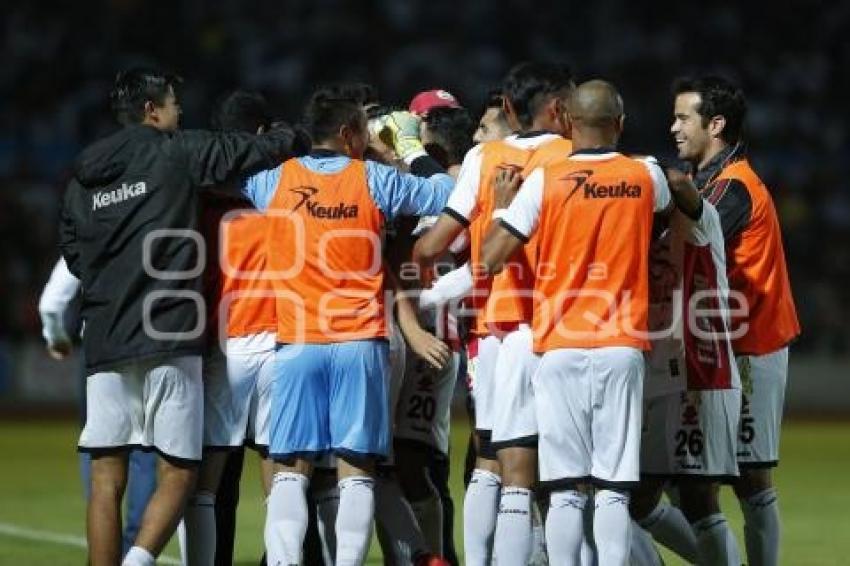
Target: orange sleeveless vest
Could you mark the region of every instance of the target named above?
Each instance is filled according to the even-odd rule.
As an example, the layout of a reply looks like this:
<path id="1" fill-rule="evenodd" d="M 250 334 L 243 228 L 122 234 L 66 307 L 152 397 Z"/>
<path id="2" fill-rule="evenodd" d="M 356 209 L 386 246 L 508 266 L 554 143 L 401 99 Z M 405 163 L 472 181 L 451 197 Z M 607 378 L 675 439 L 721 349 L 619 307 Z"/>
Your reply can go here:
<path id="1" fill-rule="evenodd" d="M 471 305 L 477 314 L 473 332 L 480 336 L 492 333 L 495 329 L 522 322 L 530 323 L 533 315 L 533 302 L 531 297 L 535 279 L 537 240 L 533 238 L 507 262 L 503 271 L 491 279 L 476 278 L 476 283 L 471 300 Z M 523 178 L 527 177 L 535 168 L 566 159 L 572 151 L 572 143 L 568 140 L 558 137 L 547 141 L 533 149 L 518 148 L 500 140 L 486 143 L 482 147 L 481 177 L 478 194 L 477 206 L 479 213 L 469 227 L 471 256 L 470 263 L 473 269 L 480 263 L 482 246 L 491 223 L 495 208 L 493 184 L 500 165 L 511 165 L 521 169 Z"/>
<path id="2" fill-rule="evenodd" d="M 221 279 L 220 300 L 227 300 L 227 337 L 237 337 L 267 331 L 272 332 L 276 330 L 275 304 L 271 282 L 265 277 L 266 263 L 266 226 L 265 217 L 259 211 L 242 211 L 226 215 L 221 224 L 221 248 L 220 253 Z"/>
<path id="3" fill-rule="evenodd" d="M 743 336 L 733 341 L 733 349 L 736 354 L 764 355 L 784 347 L 800 333 L 800 329 L 788 276 L 778 217 L 771 197 L 766 187 L 745 158 L 730 164 L 721 171 L 715 182 L 727 179 L 737 179 L 746 186 L 752 201 L 751 219 L 742 232 L 727 243 L 727 270 L 730 290 L 742 293 L 747 302 L 749 313 L 745 320 L 732 318 L 732 328 L 733 333 L 743 323 L 748 324 L 748 330 Z M 730 306 L 735 309 L 737 301 L 731 296 Z"/>
<path id="4" fill-rule="evenodd" d="M 268 234 L 267 240 L 269 269 L 276 295 L 277 315 L 277 341 L 283 343 L 331 343 L 387 336 L 383 294 L 384 278 L 380 237 L 384 222 L 382 214 L 372 199 L 367 182 L 365 162 L 353 159 L 341 172 L 321 174 L 309 170 L 296 159 L 290 159 L 283 164 L 279 183 L 267 212 Z"/>
<path id="5" fill-rule="evenodd" d="M 586 348 L 625 346 L 648 350 L 649 251 L 654 209 L 654 189 L 651 176 L 643 164 L 620 154 L 609 160 L 597 161 L 571 159 L 545 168 L 542 208 L 537 232 L 539 247 L 537 260 L 542 272 L 535 286 L 537 298 L 534 315 L 534 350 L 539 353 L 560 348 Z"/>

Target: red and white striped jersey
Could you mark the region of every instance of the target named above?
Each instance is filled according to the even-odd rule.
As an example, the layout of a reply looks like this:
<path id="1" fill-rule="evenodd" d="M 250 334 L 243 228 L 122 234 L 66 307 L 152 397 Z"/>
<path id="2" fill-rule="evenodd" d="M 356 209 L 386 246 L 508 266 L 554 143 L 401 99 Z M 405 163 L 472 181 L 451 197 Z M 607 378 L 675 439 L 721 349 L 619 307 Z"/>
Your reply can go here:
<path id="1" fill-rule="evenodd" d="M 651 349 L 647 356 L 647 368 L 643 394 L 648 398 L 685 390 L 740 389 L 740 381 L 729 334 L 729 288 L 726 273 L 724 240 L 719 216 L 713 205 L 704 200 L 700 219 L 693 220 L 678 210 L 674 212 L 667 230 L 652 243 L 650 254 L 650 294 L 649 321 Z"/>

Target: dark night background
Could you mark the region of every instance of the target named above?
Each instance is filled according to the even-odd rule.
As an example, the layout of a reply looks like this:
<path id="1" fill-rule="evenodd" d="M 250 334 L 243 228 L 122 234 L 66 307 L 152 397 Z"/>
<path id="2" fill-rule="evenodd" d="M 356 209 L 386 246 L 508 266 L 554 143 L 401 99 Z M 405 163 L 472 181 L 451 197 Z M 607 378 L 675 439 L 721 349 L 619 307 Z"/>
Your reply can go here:
<path id="1" fill-rule="evenodd" d="M 353 79 L 375 83 L 384 101 L 403 105 L 420 89 L 439 87 L 452 91 L 477 116 L 487 90 L 496 86 L 511 65 L 525 59 L 564 61 L 574 66 L 580 80 L 599 77 L 613 81 L 623 93 L 627 114 L 624 149 L 643 153 L 672 154 L 670 82 L 678 75 L 697 70 L 720 71 L 740 81 L 749 99 L 748 140 L 753 162 L 771 189 L 780 214 L 803 334 L 794 351 L 833 357 L 850 351 L 850 300 L 850 195 L 845 164 L 850 160 L 847 111 L 850 3 L 817 1 L 798 3 L 734 2 L 650 4 L 612 0 L 558 2 L 411 0 L 172 1 L 115 0 L 80 2 L 3 2 L 0 81 L 0 294 L 0 374 L 8 370 L 21 343 L 38 340 L 37 298 L 57 255 L 55 231 L 59 200 L 74 156 L 83 146 L 116 127 L 108 111 L 107 94 L 115 71 L 134 64 L 156 64 L 183 75 L 184 127 L 204 127 L 215 97 L 237 85 L 262 91 L 273 101 L 280 116 L 295 121 L 306 96 L 322 82 Z"/>

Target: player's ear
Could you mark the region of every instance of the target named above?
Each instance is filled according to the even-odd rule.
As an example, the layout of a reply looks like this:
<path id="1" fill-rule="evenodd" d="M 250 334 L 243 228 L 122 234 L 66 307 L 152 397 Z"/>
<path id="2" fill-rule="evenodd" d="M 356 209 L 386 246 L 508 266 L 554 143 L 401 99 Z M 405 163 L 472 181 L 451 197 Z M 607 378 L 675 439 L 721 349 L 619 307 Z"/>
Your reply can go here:
<path id="1" fill-rule="evenodd" d="M 157 113 L 157 107 L 153 101 L 149 100 L 144 103 L 143 109 L 144 119 L 150 117 L 155 118 Z"/>
<path id="2" fill-rule="evenodd" d="M 516 130 L 520 128 L 519 121 L 517 117 L 515 109 L 512 102 L 508 98 L 507 96 L 502 96 L 502 109 L 506 120 L 509 126 L 512 130 Z"/>
<path id="3" fill-rule="evenodd" d="M 548 105 L 548 110 L 551 122 L 564 126 L 565 126 L 566 103 L 559 97 L 553 97 Z"/>
<path id="4" fill-rule="evenodd" d="M 568 130 L 571 134 L 575 126 L 576 119 L 575 118 L 570 112 L 567 112 L 565 117 Z"/>
<path id="5" fill-rule="evenodd" d="M 352 138 L 353 132 L 351 127 L 347 123 L 340 126 L 338 132 L 338 136 L 346 150 L 350 151 L 352 144 Z"/>
<path id="6" fill-rule="evenodd" d="M 709 121 L 708 126 L 709 133 L 712 138 L 720 138 L 725 127 L 726 122 L 726 118 L 722 115 L 713 116 Z"/>
<path id="7" fill-rule="evenodd" d="M 505 115 L 512 114 L 513 110 L 513 106 L 512 105 L 506 96 L 501 96 L 501 109 Z"/>

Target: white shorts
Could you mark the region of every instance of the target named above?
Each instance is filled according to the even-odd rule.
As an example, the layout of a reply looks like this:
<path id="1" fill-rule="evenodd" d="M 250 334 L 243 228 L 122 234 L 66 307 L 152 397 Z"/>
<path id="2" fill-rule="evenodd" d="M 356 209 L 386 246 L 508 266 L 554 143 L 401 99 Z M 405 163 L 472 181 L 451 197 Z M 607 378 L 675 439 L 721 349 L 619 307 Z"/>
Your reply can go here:
<path id="1" fill-rule="evenodd" d="M 592 349 L 557 349 L 544 353 L 534 378 L 535 396 L 539 433 L 538 456 L 541 483 L 556 488 L 571 484 L 579 480 L 589 480 L 601 486 L 624 488 L 633 487 L 639 480 L 642 381 L 644 373 L 644 358 L 641 351 L 627 347 L 604 347 Z"/>
<path id="2" fill-rule="evenodd" d="M 497 337 L 490 335 L 480 338 L 473 338 L 477 344 L 477 351 L 473 350 L 474 355 L 469 356 L 467 366 L 468 382 L 475 406 L 475 430 L 488 433 L 492 430 L 493 422 L 493 385 L 495 368 L 501 342 Z"/>
<path id="3" fill-rule="evenodd" d="M 491 442 L 495 450 L 510 447 L 537 447 L 538 433 L 533 382 L 532 378 L 541 358 L 533 352 L 533 334 L 528 325 L 521 325 L 519 329 L 508 334 L 502 340 L 494 373 L 493 424 Z"/>
<path id="4" fill-rule="evenodd" d="M 226 344 L 226 357 L 217 346 L 204 360 L 204 446 L 214 448 L 237 447 L 247 443 L 263 454 L 267 453 L 269 441 L 269 420 L 271 401 L 271 390 L 274 377 L 275 335 L 271 331 L 247 336 L 228 338 Z"/>
<path id="5" fill-rule="evenodd" d="M 736 455 L 737 429 L 740 413 L 740 391 L 736 389 L 720 390 L 690 391 L 667 394 L 646 400 L 641 443 L 641 474 L 665 476 L 684 475 L 706 476 L 727 479 L 736 477 L 738 473 Z"/>
<path id="6" fill-rule="evenodd" d="M 202 452 L 203 420 L 203 392 L 200 356 L 182 356 L 171 358 L 165 357 L 123 364 L 112 371 L 99 372 L 88 376 L 86 382 L 87 416 L 79 442 L 79 451 L 92 452 L 104 449 L 131 447 L 152 448 L 164 456 L 181 460 L 200 461 Z"/>
<path id="7" fill-rule="evenodd" d="M 442 370 L 433 369 L 429 363 L 408 349 L 406 360 L 406 369 L 396 412 L 394 438 L 421 442 L 448 456 L 451 400 L 454 392 L 460 358 L 458 353 L 454 353 L 449 364 Z"/>
<path id="8" fill-rule="evenodd" d="M 788 369 L 788 348 L 786 347 L 772 353 L 760 356 L 737 356 L 737 361 L 742 383 L 742 395 L 741 416 L 738 433 L 737 456 L 739 467 L 775 467 L 778 463 L 781 426 Z"/>

